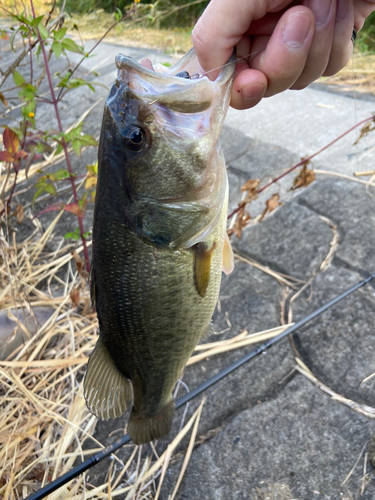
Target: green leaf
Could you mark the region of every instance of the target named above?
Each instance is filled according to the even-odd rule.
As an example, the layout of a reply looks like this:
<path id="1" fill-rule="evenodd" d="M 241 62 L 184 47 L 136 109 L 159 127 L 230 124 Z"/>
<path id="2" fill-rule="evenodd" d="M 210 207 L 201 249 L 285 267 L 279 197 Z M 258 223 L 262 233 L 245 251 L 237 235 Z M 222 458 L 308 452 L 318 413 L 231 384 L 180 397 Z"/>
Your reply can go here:
<path id="1" fill-rule="evenodd" d="M 116 21 L 120 21 L 120 20 L 122 17 L 122 11 L 118 8 L 117 7 L 115 14 L 114 12 L 115 19 Z"/>
<path id="2" fill-rule="evenodd" d="M 70 239 L 79 240 L 80 238 L 80 232 L 79 228 L 76 228 L 73 232 L 69 232 L 64 235 L 65 240 L 66 239 Z"/>
<path id="3" fill-rule="evenodd" d="M 86 166 L 87 171 L 92 175 L 94 175 L 96 176 L 98 172 L 98 163 L 96 162 L 95 164 L 87 165 Z"/>
<path id="4" fill-rule="evenodd" d="M 47 30 L 43 24 L 40 24 L 38 27 L 40 35 L 43 40 L 46 40 L 49 36 L 48 30 Z"/>
<path id="5" fill-rule="evenodd" d="M 23 13 L 19 15 L 13 14 L 12 13 L 10 17 L 11 17 L 15 20 L 21 23 L 23 23 L 27 25 L 29 25 L 32 23 L 28 19 L 23 16 L 24 12 L 23 10 Z"/>
<path id="6" fill-rule="evenodd" d="M 14 41 L 15 37 L 18 32 L 18 28 L 16 31 L 13 31 L 12 35 L 11 35 L 9 43 L 12 51 L 14 52 L 16 51 L 14 47 Z"/>
<path id="7" fill-rule="evenodd" d="M 52 44 L 52 49 L 57 59 L 58 58 L 59 58 L 62 52 L 62 46 L 60 42 L 54 41 Z"/>
<path id="8" fill-rule="evenodd" d="M 87 203 L 87 198 L 89 194 L 89 193 L 90 192 L 86 191 L 83 196 L 81 200 L 79 200 L 79 207 L 83 210 Z"/>
<path id="9" fill-rule="evenodd" d="M 62 45 L 65 50 L 73 52 L 82 54 L 83 53 L 83 49 L 73 40 L 68 38 L 64 38 L 61 42 Z"/>
<path id="10" fill-rule="evenodd" d="M 53 33 L 53 35 L 56 41 L 59 41 L 63 39 L 67 31 L 67 28 L 61 28 L 61 29 Z"/>
<path id="11" fill-rule="evenodd" d="M 28 120 L 33 120 L 35 113 L 36 105 L 35 100 L 29 100 L 26 105 L 21 108 L 22 115 Z"/>
<path id="12" fill-rule="evenodd" d="M 61 180 L 69 178 L 70 176 L 69 172 L 65 169 L 60 169 L 53 174 L 55 178 L 55 180 Z"/>
<path id="13" fill-rule="evenodd" d="M 58 146 L 56 150 L 54 155 L 56 156 L 62 152 L 63 148 L 64 147 L 60 144 L 58 144 Z"/>
<path id="14" fill-rule="evenodd" d="M 68 135 L 67 133 L 66 135 L 66 139 L 70 140 L 70 138 L 76 138 L 81 136 L 83 124 L 85 123 L 81 122 L 80 122 L 77 127 L 73 128 Z"/>
<path id="15" fill-rule="evenodd" d="M 35 187 L 38 189 L 44 189 L 48 182 L 45 176 L 41 178 L 36 182 Z"/>
<path id="16" fill-rule="evenodd" d="M 38 188 L 33 197 L 32 202 L 32 206 L 34 206 L 34 204 L 37 198 L 40 197 L 44 190 L 44 187 L 39 187 L 41 188 Z"/>
<path id="17" fill-rule="evenodd" d="M 20 90 L 18 96 L 19 94 L 20 99 L 23 99 L 27 101 L 33 100 L 35 99 L 35 95 L 37 91 L 37 90 L 34 86 L 30 84 L 26 84 L 26 86 L 25 86 Z"/>
<path id="18" fill-rule="evenodd" d="M 86 134 L 81 136 L 80 135 L 80 140 L 82 143 L 82 144 L 90 146 L 97 146 L 98 144 L 96 140 L 91 136 Z"/>
<path id="19" fill-rule="evenodd" d="M 79 155 L 80 157 L 82 145 L 80 140 L 78 139 L 73 139 L 72 142 L 72 146 L 78 157 Z"/>
<path id="20" fill-rule="evenodd" d="M 31 26 L 33 27 L 37 27 L 40 23 L 44 16 L 45 15 L 42 15 L 37 17 L 31 21 Z"/>
<path id="21" fill-rule="evenodd" d="M 18 86 L 22 86 L 25 82 L 25 78 L 16 70 L 14 70 L 13 73 L 13 77 L 14 83 Z"/>
<path id="22" fill-rule="evenodd" d="M 70 77 L 71 73 L 70 74 L 69 70 L 63 78 L 62 77 L 58 85 L 58 87 L 67 87 L 67 84 Z M 60 75 L 56 75 L 59 76 L 60 78 Z"/>
<path id="23" fill-rule="evenodd" d="M 45 191 L 50 194 L 54 195 L 58 194 L 57 193 L 55 186 L 53 184 L 49 183 L 50 184 L 47 184 L 44 188 Z"/>
<path id="24" fill-rule="evenodd" d="M 37 60 L 39 64 L 39 57 L 42 51 L 42 49 L 41 44 L 38 44 L 38 46 L 36 54 Z"/>

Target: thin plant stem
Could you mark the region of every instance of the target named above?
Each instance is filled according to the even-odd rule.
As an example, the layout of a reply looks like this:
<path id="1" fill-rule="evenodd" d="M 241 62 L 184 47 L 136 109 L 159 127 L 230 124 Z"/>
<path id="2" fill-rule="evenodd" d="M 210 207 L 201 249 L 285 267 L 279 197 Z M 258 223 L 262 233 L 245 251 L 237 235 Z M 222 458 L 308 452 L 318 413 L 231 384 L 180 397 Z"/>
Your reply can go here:
<path id="1" fill-rule="evenodd" d="M 38 28 L 37 27 L 38 38 L 42 51 L 45 64 L 46 73 L 51 94 L 52 102 L 54 107 L 60 133 L 63 134 L 63 130 L 57 100 L 55 94 L 49 66 L 49 60 L 45 49 L 45 45 Z M 64 136 L 62 136 L 61 143 L 64 151 L 66 162 L 70 176 L 72 190 L 75 203 L 79 206 L 79 200 L 74 180 L 73 171 L 67 146 Z M 89 272 L 90 268 L 89 257 L 84 231 L 83 222 L 81 217 L 77 216 L 84 254 L 86 270 Z M 30 0 L 31 9 L 32 9 L 33 18 L 35 18 L 35 12 L 33 2 L 33 0 Z"/>
<path id="2" fill-rule="evenodd" d="M 306 164 L 310 161 L 316 156 L 328 148 L 359 126 L 364 124 L 369 121 L 375 121 L 375 116 L 371 116 L 359 122 L 343 133 L 332 141 L 310 156 L 303 159 L 299 162 L 280 175 L 276 177 L 269 182 L 264 186 L 256 191 L 257 194 L 259 194 L 268 188 L 273 184 L 277 182 L 282 178 L 297 168 Z M 242 204 L 235 209 L 228 215 L 228 220 L 238 212 L 243 206 Z"/>
<path id="3" fill-rule="evenodd" d="M 111 26 L 108 29 L 98 41 L 91 49 L 87 54 L 86 53 L 73 69 L 69 76 L 68 81 L 73 75 L 78 68 L 82 63 L 96 48 L 103 40 L 113 28 L 126 19 L 134 14 L 135 10 L 135 9 L 134 5 L 131 10 L 126 14 L 123 15 L 121 19 L 117 21 Z M 59 94 L 57 98 L 57 101 L 59 101 L 63 98 L 67 91 L 63 94 L 63 88 L 61 88 Z"/>

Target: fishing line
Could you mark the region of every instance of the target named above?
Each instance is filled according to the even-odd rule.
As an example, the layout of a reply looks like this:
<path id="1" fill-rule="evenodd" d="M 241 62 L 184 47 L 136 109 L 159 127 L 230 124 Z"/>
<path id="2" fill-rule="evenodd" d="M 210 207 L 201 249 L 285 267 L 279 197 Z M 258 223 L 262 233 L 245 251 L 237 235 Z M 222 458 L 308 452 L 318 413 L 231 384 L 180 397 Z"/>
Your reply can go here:
<path id="1" fill-rule="evenodd" d="M 233 64 L 233 62 L 229 62 L 220 66 L 208 71 L 201 74 L 199 73 L 195 73 L 191 75 L 189 75 L 188 79 L 193 79 L 202 78 L 202 77 L 207 75 L 212 72 L 216 71 L 225 67 Z M 237 62 L 241 60 L 257 54 L 261 52 L 261 50 L 259 50 L 246 55 L 241 57 L 237 57 L 235 62 L 237 63 Z"/>
<path id="2" fill-rule="evenodd" d="M 355 123 L 357 123 L 357 109 L 356 92 L 355 83 L 354 62 L 354 50 L 353 50 L 351 58 L 352 62 L 352 79 L 353 91 L 354 109 Z M 359 132 L 357 127 L 356 130 L 356 139 L 355 143 L 356 147 L 356 162 L 357 172 L 359 172 L 359 143 L 358 143 L 360 131 Z M 355 41 L 357 33 L 354 29 L 353 31 L 352 40 L 354 45 L 354 39 Z"/>
<path id="3" fill-rule="evenodd" d="M 326 311 L 337 303 L 368 283 L 375 278 L 375 272 L 356 284 L 297 322 L 292 326 L 288 328 L 278 335 L 264 342 L 249 353 L 215 375 L 176 401 L 176 409 L 180 408 L 191 400 L 199 395 L 261 353 L 265 352 L 269 348 L 310 321 Z M 28 496 L 25 500 L 40 500 L 58 489 L 110 455 L 123 446 L 131 441 L 130 436 L 127 434 L 122 437 L 101 451 L 96 453 L 74 468 L 34 493 Z"/>

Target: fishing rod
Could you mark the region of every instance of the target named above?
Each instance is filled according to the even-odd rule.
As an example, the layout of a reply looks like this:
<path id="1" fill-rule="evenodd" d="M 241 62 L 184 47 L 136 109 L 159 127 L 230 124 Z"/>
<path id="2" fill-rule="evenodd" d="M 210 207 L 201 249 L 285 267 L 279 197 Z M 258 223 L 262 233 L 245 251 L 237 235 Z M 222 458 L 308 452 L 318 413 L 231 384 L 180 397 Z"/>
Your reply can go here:
<path id="1" fill-rule="evenodd" d="M 298 329 L 336 304 L 340 301 L 368 283 L 375 278 L 375 273 L 374 273 L 356 284 L 322 306 L 295 323 L 294 325 L 288 328 L 278 335 L 264 342 L 249 353 L 215 375 L 176 401 L 176 409 L 181 407 L 191 400 L 196 397 L 209 388 L 264 351 Z M 96 453 L 71 470 L 29 496 L 24 500 L 41 500 L 107 457 L 123 446 L 131 441 L 130 435 L 126 434 L 104 449 Z"/>

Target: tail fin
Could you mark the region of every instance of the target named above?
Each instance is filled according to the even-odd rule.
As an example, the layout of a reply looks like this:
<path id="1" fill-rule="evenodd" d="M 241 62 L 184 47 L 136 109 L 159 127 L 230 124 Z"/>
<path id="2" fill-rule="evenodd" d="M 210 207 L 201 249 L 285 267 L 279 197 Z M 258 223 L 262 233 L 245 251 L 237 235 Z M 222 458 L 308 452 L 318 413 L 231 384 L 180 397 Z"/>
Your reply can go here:
<path id="1" fill-rule="evenodd" d="M 137 414 L 133 407 L 128 426 L 128 432 L 132 440 L 136 444 L 142 444 L 147 443 L 155 439 L 158 439 L 166 435 L 171 429 L 175 408 L 175 403 L 172 399 L 160 412 L 152 417 L 147 418 L 143 418 L 137 415 Z"/>
<path id="2" fill-rule="evenodd" d="M 88 366 L 84 381 L 84 395 L 89 410 L 96 416 L 105 420 L 117 418 L 127 411 L 132 395 L 132 386 L 130 381 L 123 376 L 116 366 L 111 356 L 102 340 L 99 337 L 96 346 L 89 359 Z"/>

